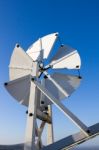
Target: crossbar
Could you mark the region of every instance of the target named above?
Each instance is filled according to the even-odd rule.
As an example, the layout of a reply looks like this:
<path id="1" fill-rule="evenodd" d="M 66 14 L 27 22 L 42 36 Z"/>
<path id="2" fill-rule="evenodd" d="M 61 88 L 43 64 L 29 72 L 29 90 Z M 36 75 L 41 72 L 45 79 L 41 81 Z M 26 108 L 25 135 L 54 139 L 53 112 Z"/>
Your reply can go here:
<path id="1" fill-rule="evenodd" d="M 99 135 L 99 123 L 95 124 L 87 128 L 91 131 L 92 134 L 86 137 L 84 133 L 83 135 L 83 132 L 79 132 L 75 134 L 69 136 L 56 142 L 54 142 L 54 143 L 44 147 L 45 148 L 40 149 L 43 150 L 68 150 L 74 147 L 74 146 L 78 146 L 77 145 L 89 140 Z"/>

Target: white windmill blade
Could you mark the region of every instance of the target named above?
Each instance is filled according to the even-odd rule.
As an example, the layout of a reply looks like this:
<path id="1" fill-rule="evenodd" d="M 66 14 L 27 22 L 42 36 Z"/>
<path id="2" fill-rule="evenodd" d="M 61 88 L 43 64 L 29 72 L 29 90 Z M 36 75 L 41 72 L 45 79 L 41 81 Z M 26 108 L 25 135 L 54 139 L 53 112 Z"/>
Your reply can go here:
<path id="1" fill-rule="evenodd" d="M 41 51 L 43 50 L 43 57 L 44 59 L 48 57 L 51 51 L 58 36 L 58 33 L 54 33 L 50 34 L 39 39 L 34 43 L 31 45 L 27 51 L 27 53 L 34 61 L 38 59 L 39 56 Z"/>
<path id="2" fill-rule="evenodd" d="M 43 85 L 51 94 L 52 92 L 52 94 L 56 99 L 61 100 L 68 97 L 69 96 L 76 90 L 80 83 L 81 79 L 77 76 L 72 75 L 68 75 L 60 73 L 55 73 L 51 75 L 52 80 L 48 78 L 42 79 L 44 83 Z M 52 103 L 48 100 L 49 99 L 43 96 L 43 98 L 45 102 L 45 103 L 50 104 Z M 64 92 L 63 93 L 57 85 L 61 85 L 60 86 L 65 92 L 64 94 Z M 53 82 L 51 81 L 53 80 L 58 84 L 56 84 Z M 67 97 L 66 94 L 65 95 L 66 92 L 67 93 Z"/>
<path id="3" fill-rule="evenodd" d="M 54 73 L 51 77 L 64 89 L 65 89 L 69 97 L 77 88 L 78 88 L 80 84 L 81 78 L 79 78 L 79 77 L 74 75 L 70 75 L 59 73 Z"/>
<path id="4" fill-rule="evenodd" d="M 32 76 L 31 75 L 27 75 L 27 76 L 22 77 L 11 81 L 6 83 L 5 82 L 5 87 L 12 97 L 14 97 L 19 103 L 23 105 L 28 106 L 29 102 L 30 91 L 31 87 L 31 80 Z M 37 91 L 37 99 L 38 103 L 37 108 L 40 109 L 40 104 L 39 106 L 40 102 L 40 96 L 41 92 L 38 88 Z"/>
<path id="5" fill-rule="evenodd" d="M 25 76 L 29 74 L 31 74 L 33 67 L 33 62 L 32 60 L 25 52 L 19 45 L 16 45 L 12 54 L 9 67 L 9 74 L 10 80 L 12 80 Z"/>
<path id="6" fill-rule="evenodd" d="M 29 75 L 22 77 L 14 80 L 7 83 L 5 83 L 5 87 L 7 90 L 11 95 L 13 97 L 20 103 L 26 106 L 28 106 L 29 100 L 30 91 L 31 83 L 31 76 Z"/>
<path id="7" fill-rule="evenodd" d="M 59 49 L 56 53 L 56 54 L 51 60 L 50 66 L 51 66 L 55 69 L 64 69 L 62 68 L 71 69 L 80 69 L 81 65 L 81 60 L 79 55 L 77 51 L 77 50 L 74 49 L 68 46 L 63 45 L 63 47 L 62 45 Z"/>

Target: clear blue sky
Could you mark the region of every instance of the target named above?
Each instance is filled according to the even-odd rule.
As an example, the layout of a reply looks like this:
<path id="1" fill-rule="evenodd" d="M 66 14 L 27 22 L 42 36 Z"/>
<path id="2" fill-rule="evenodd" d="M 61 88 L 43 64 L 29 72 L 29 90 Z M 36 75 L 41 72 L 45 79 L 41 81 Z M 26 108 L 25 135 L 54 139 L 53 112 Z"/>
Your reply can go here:
<path id="1" fill-rule="evenodd" d="M 0 144 L 7 144 L 23 142 L 24 136 L 26 117 L 25 112 L 26 108 L 17 103 L 7 92 L 3 86 L 4 82 L 9 80 L 8 75 L 8 67 L 10 59 L 11 54 L 16 43 L 20 43 L 20 44 L 25 50 L 38 38 L 44 35 L 54 32 L 59 32 L 63 43 L 71 45 L 73 47 L 77 48 L 81 56 L 82 62 L 82 66 L 81 71 L 83 78 L 82 82 L 80 86 L 76 92 L 68 100 L 63 103 L 78 116 L 88 126 L 93 124 L 99 122 L 99 1 L 97 0 L 28 0 L 0 0 Z M 66 136 L 72 133 L 74 133 L 79 130 L 73 125 L 71 123 L 64 115 L 60 113 L 56 107 L 54 107 L 54 113 L 55 137 L 56 140 Z M 87 145 L 91 144 L 94 145 L 99 145 L 99 138 L 96 139 L 84 144 Z M 43 141 L 46 141 L 45 137 Z"/>

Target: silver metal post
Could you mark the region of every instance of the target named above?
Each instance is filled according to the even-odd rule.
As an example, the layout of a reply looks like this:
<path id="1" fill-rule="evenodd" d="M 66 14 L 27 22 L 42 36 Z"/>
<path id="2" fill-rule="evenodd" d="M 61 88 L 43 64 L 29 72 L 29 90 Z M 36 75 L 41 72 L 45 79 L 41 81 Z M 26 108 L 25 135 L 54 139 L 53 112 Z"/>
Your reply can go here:
<path id="1" fill-rule="evenodd" d="M 25 139 L 24 150 L 36 150 L 35 143 L 35 135 L 36 121 L 37 105 L 37 99 L 36 101 L 37 95 L 37 88 L 35 84 L 31 81 L 30 93 L 29 102 L 28 111 L 27 118 L 26 133 Z M 37 63 L 34 63 L 33 68 L 33 76 L 35 77 L 37 74 Z"/>
<path id="2" fill-rule="evenodd" d="M 52 123 L 51 124 L 47 124 L 47 143 L 48 145 L 53 143 L 54 141 L 54 135 L 53 130 L 53 126 L 52 113 L 52 105 L 49 105 L 48 108 L 48 113 L 51 118 L 52 122 L 51 120 Z"/>

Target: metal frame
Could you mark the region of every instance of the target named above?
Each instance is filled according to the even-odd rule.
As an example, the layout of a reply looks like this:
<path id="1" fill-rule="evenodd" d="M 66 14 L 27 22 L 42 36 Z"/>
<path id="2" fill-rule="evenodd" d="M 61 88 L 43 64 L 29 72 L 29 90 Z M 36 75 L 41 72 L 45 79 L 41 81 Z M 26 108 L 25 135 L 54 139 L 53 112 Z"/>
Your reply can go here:
<path id="1" fill-rule="evenodd" d="M 37 149 L 41 149 L 43 146 L 41 138 L 41 136 L 45 126 L 45 122 L 43 121 L 42 121 L 39 129 L 36 121 L 36 124 L 37 128 L 36 126 L 37 133 L 37 137 L 38 137 L 36 145 Z"/>
<path id="2" fill-rule="evenodd" d="M 52 105 L 49 105 L 48 107 L 48 111 L 47 111 L 49 116 L 51 117 L 51 121 L 52 123 L 51 124 L 47 124 L 47 145 L 54 143 L 54 137 L 53 126 L 52 113 Z"/>
<path id="3" fill-rule="evenodd" d="M 42 85 L 36 80 L 38 75 L 38 62 L 34 62 L 33 65 L 33 70 L 31 82 L 30 95 L 29 100 L 28 113 L 27 118 L 26 135 L 25 139 L 24 150 L 34 150 L 38 149 L 39 150 L 44 147 L 43 146 L 41 138 L 42 132 L 43 132 L 46 121 L 42 121 L 41 124 L 40 128 L 38 128 L 36 118 L 37 120 L 37 88 L 53 103 L 71 120 L 76 126 L 80 128 L 80 129 L 84 134 L 87 138 L 88 137 L 90 133 L 87 126 L 80 120 L 68 109 L 58 100 L 47 90 L 44 87 L 44 85 Z M 48 116 L 49 116 L 51 120 L 51 124 L 48 124 L 47 129 L 47 144 L 52 144 L 54 141 L 53 130 L 52 113 L 52 107 L 50 104 L 48 107 Z M 67 94 L 57 82 L 53 79 L 52 79 L 50 75 L 45 71 L 44 73 L 59 90 L 66 96 L 68 96 Z M 37 141 L 36 143 L 36 139 L 37 137 Z"/>
<path id="4" fill-rule="evenodd" d="M 25 52 L 17 45 L 15 48 L 16 53 L 17 51 L 17 56 L 15 52 L 12 56 L 13 59 L 11 61 L 10 69 L 17 69 L 30 70 L 30 75 L 29 76 L 31 81 L 30 82 L 29 101 L 27 114 L 26 133 L 25 137 L 24 150 L 48 150 L 53 149 L 57 150 L 67 148 L 65 149 L 69 149 L 76 145 L 95 136 L 99 134 L 99 124 L 93 125 L 92 127 L 88 127 L 75 115 L 67 108 L 64 106 L 60 100 L 55 98 L 45 87 L 45 86 L 38 81 L 38 77 L 43 73 L 57 88 L 65 97 L 69 96 L 67 92 L 50 76 L 46 70 L 49 68 L 53 68 L 54 65 L 62 61 L 68 57 L 76 53 L 78 51 L 75 51 L 59 59 L 54 61 L 45 67 L 45 69 L 40 63 L 41 61 L 43 66 L 43 61 L 42 63 L 43 58 L 47 58 L 47 56 L 49 56 L 51 50 L 58 36 L 58 34 L 59 33 L 50 35 L 51 37 L 51 46 L 48 42 L 49 45 L 44 45 L 46 50 L 46 46 L 49 47 L 49 51 L 45 51 L 45 53 L 44 54 L 44 49 L 42 47 L 42 38 L 37 41 L 40 41 L 41 50 L 39 55 L 40 56 L 36 58 L 39 60 L 33 61 L 32 58 L 32 54 L 30 54 L 31 49 L 28 49 L 27 54 L 27 56 Z M 48 105 L 48 109 L 46 112 L 46 114 L 38 109 L 38 105 L 40 105 L 40 98 L 39 100 L 37 99 L 38 93 L 38 89 L 40 90 L 42 98 L 47 97 L 52 103 L 56 105 L 56 107 L 65 114 L 65 116 L 69 118 L 81 131 L 78 133 L 70 136 L 65 139 L 59 141 L 58 144 L 54 142 L 53 124 L 52 113 L 52 105 Z M 18 67 L 17 67 L 16 63 L 15 58 L 18 58 L 20 55 L 20 59 L 21 61 L 21 56 L 20 54 L 26 58 L 28 57 L 27 61 L 29 66 L 31 66 L 32 67 L 28 68 L 23 65 L 20 68 L 20 63 Z M 43 148 L 43 143 L 41 137 L 46 123 L 48 123 L 47 126 L 47 144 L 50 146 L 44 147 Z M 15 79 L 11 77 L 12 82 L 11 80 L 9 83 L 5 83 L 5 87 L 6 86 L 20 80 L 21 81 L 24 77 L 18 76 L 20 77 L 19 79 Z M 38 117 L 41 121 L 40 127 L 38 127 L 37 120 Z M 35 52 L 37 52 L 38 44 L 36 41 L 35 46 Z M 50 39 L 48 38 L 43 41 L 46 43 L 46 40 L 49 41 Z M 17 75 L 20 75 L 20 72 L 18 72 Z M 23 98 L 21 102 L 19 103 L 23 103 Z M 11 65 L 15 63 L 15 66 Z M 54 35 L 53 37 L 52 39 L 52 35 Z M 59 147 L 59 143 L 60 141 L 60 145 Z M 19 50 L 17 49 L 20 48 Z"/>
<path id="5" fill-rule="evenodd" d="M 24 146 L 24 150 L 28 150 L 32 148 L 33 149 L 35 149 L 35 135 L 36 121 L 36 111 L 37 107 L 35 106 L 37 106 L 36 95 L 36 87 L 32 81 L 31 86 L 30 97 L 28 109 L 27 121 L 26 130 L 25 142 Z"/>
<path id="6" fill-rule="evenodd" d="M 58 141 L 54 142 L 54 143 L 47 146 L 41 149 L 42 150 L 69 150 L 73 148 L 79 144 L 80 144 L 93 138 L 99 135 L 99 123 L 95 124 L 87 128 L 91 131 L 92 134 L 86 137 L 86 135 L 82 133 L 82 131 L 79 132 L 64 138 Z"/>
<path id="7" fill-rule="evenodd" d="M 34 81 L 33 83 L 34 79 L 38 76 L 38 68 L 39 70 L 38 64 L 39 63 L 35 62 L 33 64 L 33 73 L 31 79 L 30 95 L 29 99 L 28 112 L 27 117 L 26 134 L 25 139 L 24 150 L 41 150 L 39 149 L 43 148 L 43 144 L 41 139 L 42 133 L 44 129 L 45 125 L 45 123 L 49 123 L 47 125 L 48 132 L 47 130 L 47 144 L 52 144 L 54 141 L 53 131 L 52 114 L 52 106 L 49 105 L 48 108 L 48 112 L 47 110 L 48 115 L 47 115 L 48 117 L 45 121 L 42 119 L 44 115 L 45 114 L 41 114 L 44 112 L 38 112 L 37 107 L 37 85 L 35 85 Z M 36 121 L 38 113 L 40 118 L 41 115 L 41 119 L 42 121 L 40 126 L 38 129 L 37 120 Z"/>
<path id="8" fill-rule="evenodd" d="M 83 133 L 87 136 L 89 135 L 88 127 L 82 122 L 80 121 L 82 120 L 80 120 L 68 109 L 59 101 L 47 90 L 43 87 L 45 86 L 43 86 L 37 81 L 35 80 L 33 81 L 40 91 L 53 103 L 68 117 L 73 123 L 81 129 Z"/>
<path id="9" fill-rule="evenodd" d="M 24 150 L 30 150 L 34 149 L 34 150 L 36 149 L 35 140 L 35 135 L 36 123 L 37 107 L 37 102 L 36 98 L 37 100 L 37 95 L 36 88 L 35 84 L 31 81 L 30 95 L 29 100 L 28 113 L 27 118 L 26 133 L 25 139 Z M 35 61 L 35 63 L 33 63 L 33 67 L 34 67 L 33 71 L 33 75 L 34 77 L 38 75 L 37 74 L 38 65 Z"/>

